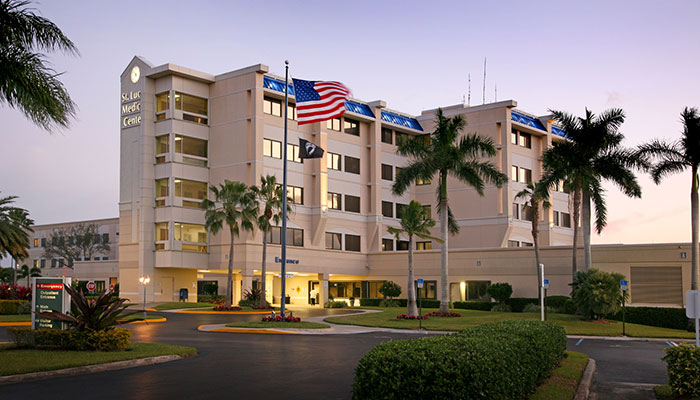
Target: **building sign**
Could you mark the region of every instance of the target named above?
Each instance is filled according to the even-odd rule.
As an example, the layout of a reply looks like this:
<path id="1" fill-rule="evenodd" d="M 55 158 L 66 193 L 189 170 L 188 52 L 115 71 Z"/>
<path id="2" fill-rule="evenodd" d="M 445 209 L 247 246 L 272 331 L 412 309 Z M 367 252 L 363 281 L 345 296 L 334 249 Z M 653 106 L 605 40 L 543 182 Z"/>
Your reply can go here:
<path id="1" fill-rule="evenodd" d="M 299 260 L 297 259 L 287 259 L 286 262 L 286 264 L 299 264 Z M 274 263 L 281 263 L 282 259 L 281 258 L 276 256 L 274 261 L 276 262 Z"/>
<path id="2" fill-rule="evenodd" d="M 121 128 L 127 128 L 140 125 L 142 120 L 141 111 L 141 91 L 131 91 L 127 92 L 121 93 Z"/>
<path id="3" fill-rule="evenodd" d="M 33 279 L 32 310 L 36 312 L 43 312 L 58 311 L 66 314 L 70 309 L 70 296 L 65 290 L 64 285 L 71 285 L 71 278 L 46 278 L 38 277 Z M 32 313 L 32 329 L 63 329 L 63 322 L 52 320 L 38 317 L 36 314 Z"/>

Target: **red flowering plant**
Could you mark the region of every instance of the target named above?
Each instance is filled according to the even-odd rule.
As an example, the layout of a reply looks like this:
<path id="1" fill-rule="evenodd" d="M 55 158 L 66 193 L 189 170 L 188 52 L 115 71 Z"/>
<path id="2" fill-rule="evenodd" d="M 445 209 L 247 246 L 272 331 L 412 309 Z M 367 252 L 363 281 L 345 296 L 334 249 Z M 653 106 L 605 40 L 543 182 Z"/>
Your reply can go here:
<path id="1" fill-rule="evenodd" d="M 7 300 L 31 300 L 31 289 L 26 287 L 18 286 L 14 286 L 7 284 L 0 284 L 0 299 Z"/>
<path id="2" fill-rule="evenodd" d="M 408 316 L 410 315 L 404 314 L 400 314 L 395 318 L 399 319 L 410 320 L 426 320 L 428 319 L 428 315 Z"/>
<path id="3" fill-rule="evenodd" d="M 216 306 L 212 309 L 215 311 L 241 311 L 242 309 L 241 307 L 235 306 L 230 306 L 218 305 L 220 306 Z"/>
<path id="4" fill-rule="evenodd" d="M 271 316 L 266 316 L 262 318 L 263 323 L 264 322 L 301 322 L 301 318 L 299 317 L 295 317 L 291 315 L 284 317 L 281 315 L 273 315 L 275 316 L 269 315 Z"/>
<path id="5" fill-rule="evenodd" d="M 434 311 L 435 312 L 430 312 L 425 315 L 425 316 L 438 317 L 461 317 L 461 314 L 459 313 L 454 312 L 442 313 Z"/>

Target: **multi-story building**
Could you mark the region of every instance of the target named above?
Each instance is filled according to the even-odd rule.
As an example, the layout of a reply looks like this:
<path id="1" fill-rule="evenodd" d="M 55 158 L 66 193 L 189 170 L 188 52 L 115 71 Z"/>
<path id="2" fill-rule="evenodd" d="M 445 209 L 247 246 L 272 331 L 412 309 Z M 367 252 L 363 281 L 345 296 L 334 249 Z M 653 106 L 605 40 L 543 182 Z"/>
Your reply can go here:
<path id="1" fill-rule="evenodd" d="M 28 251 L 29 255 L 25 262 L 29 265 L 40 268 L 42 276 L 52 277 L 57 276 L 71 277 L 81 281 L 94 281 L 96 285 L 96 290 L 101 291 L 107 289 L 116 284 L 119 276 L 118 265 L 119 219 L 115 218 L 40 225 L 32 226 L 33 232 L 29 232 L 30 238 L 30 247 Z M 72 267 L 64 258 L 49 257 L 44 253 L 47 242 L 53 240 L 63 240 L 72 242 L 73 238 L 58 235 L 59 230 L 65 232 L 78 225 L 98 225 L 95 241 L 109 244 L 109 250 L 102 252 L 96 251 L 88 256 L 84 254 L 74 260 Z"/>
<path id="2" fill-rule="evenodd" d="M 269 74 L 267 66 L 260 64 L 216 76 L 171 64 L 155 66 L 136 56 L 121 75 L 121 151 L 119 267 L 122 295 L 138 298 L 138 276 L 149 275 L 154 282 L 147 289 L 149 301 L 173 301 L 181 287 L 195 293 L 198 281 L 217 281 L 224 287 L 230 238 L 227 230 L 213 236 L 206 232 L 201 201 L 208 196 L 208 186 L 221 184 L 225 179 L 257 185 L 263 175 L 276 175 L 281 182 L 284 115 L 284 79 Z M 391 189 L 396 172 L 410 161 L 397 153 L 397 143 L 407 136 L 424 135 L 433 129 L 435 109 L 414 116 L 388 108 L 385 101 L 349 100 L 343 118 L 301 126 L 297 125 L 293 88 L 290 88 L 288 146 L 288 183 L 294 211 L 288 224 L 288 249 L 291 301 L 306 303 L 311 289 L 339 297 L 371 295 L 377 290 L 370 277 L 369 255 L 406 250 L 407 242 L 387 234 L 387 226 L 396 226 L 403 207 L 413 198 L 430 208 L 433 218 L 438 220 L 435 204 L 436 182 L 417 182 L 402 196 L 393 195 Z M 450 250 L 531 246 L 530 212 L 515 195 L 541 174 L 541 153 L 564 134 L 545 117 L 536 117 L 516 108 L 517 102 L 510 100 L 477 106 L 456 105 L 442 108 L 447 116 L 462 114 L 469 124 L 465 132 L 476 132 L 493 140 L 498 153 L 491 161 L 513 180 L 501 187 L 487 186 L 482 197 L 475 190 L 450 177 L 448 186 L 450 202 L 461 231 L 449 239 Z M 242 291 L 259 281 L 263 234 L 256 232 L 235 239 L 234 262 L 234 297 L 239 298 Z M 571 245 L 572 235 L 567 193 L 554 192 L 552 208 L 545 212 L 539 224 L 541 246 Z M 300 161 L 298 138 L 309 140 L 327 150 L 323 158 Z M 267 278 L 268 299 L 279 298 L 279 266 L 271 261 Z M 270 261 L 279 256 L 280 228 L 276 227 L 268 238 Z M 416 251 L 439 250 L 438 242 L 418 241 Z"/>

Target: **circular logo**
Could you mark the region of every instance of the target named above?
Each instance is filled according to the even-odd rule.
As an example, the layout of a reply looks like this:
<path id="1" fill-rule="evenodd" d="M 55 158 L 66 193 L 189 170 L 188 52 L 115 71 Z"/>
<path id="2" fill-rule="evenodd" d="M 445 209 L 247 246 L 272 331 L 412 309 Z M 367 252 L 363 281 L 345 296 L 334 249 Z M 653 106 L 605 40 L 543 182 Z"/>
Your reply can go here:
<path id="1" fill-rule="evenodd" d="M 140 69 L 138 66 L 134 66 L 131 72 L 131 80 L 133 83 L 137 83 L 140 77 Z"/>

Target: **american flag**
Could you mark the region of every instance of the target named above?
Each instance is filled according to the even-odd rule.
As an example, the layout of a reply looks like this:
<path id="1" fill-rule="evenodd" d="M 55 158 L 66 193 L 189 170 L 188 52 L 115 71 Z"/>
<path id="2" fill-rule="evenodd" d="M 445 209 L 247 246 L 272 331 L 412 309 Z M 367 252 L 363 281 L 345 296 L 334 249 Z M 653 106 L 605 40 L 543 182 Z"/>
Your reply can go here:
<path id="1" fill-rule="evenodd" d="M 310 81 L 293 79 L 297 111 L 297 119 L 299 125 L 323 121 L 339 117 L 346 111 L 345 103 L 351 92 L 346 86 L 339 82 L 335 81 Z"/>

